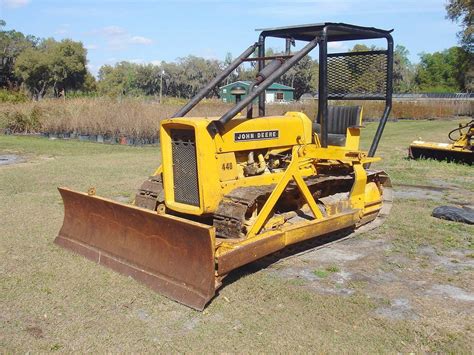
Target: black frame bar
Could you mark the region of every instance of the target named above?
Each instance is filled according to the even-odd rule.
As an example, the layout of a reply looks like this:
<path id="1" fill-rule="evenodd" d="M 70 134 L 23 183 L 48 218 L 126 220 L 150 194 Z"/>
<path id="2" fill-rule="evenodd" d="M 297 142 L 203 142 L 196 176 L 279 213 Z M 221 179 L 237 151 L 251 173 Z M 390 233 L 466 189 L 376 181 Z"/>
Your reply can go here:
<path id="1" fill-rule="evenodd" d="M 318 121 L 321 125 L 321 147 L 328 147 L 328 103 L 327 80 L 327 58 L 332 55 L 327 53 L 328 33 L 331 29 L 342 29 L 350 27 L 348 30 L 361 34 L 361 36 L 375 32 L 374 29 L 359 29 L 352 26 L 341 24 L 331 24 L 324 26 L 322 31 L 319 50 L 319 82 L 318 105 Z M 376 151 L 382 135 L 392 107 L 393 81 L 393 39 L 389 31 L 384 31 L 385 33 L 378 33 L 378 38 L 385 38 L 387 42 L 387 51 L 371 51 L 375 54 L 386 53 L 387 55 L 386 92 L 384 97 L 380 96 L 353 97 L 331 98 L 332 99 L 369 100 L 385 100 L 385 107 L 368 153 L 368 157 L 373 157 Z M 358 54 L 346 54 L 349 56 Z M 335 56 L 338 54 L 331 54 Z"/>
<path id="2" fill-rule="evenodd" d="M 258 46 L 258 43 L 254 43 L 231 63 L 230 65 L 213 80 L 196 94 L 189 102 L 172 116 L 172 118 L 178 117 L 182 117 L 188 113 L 193 108 L 204 98 L 224 79 L 233 72 L 236 68 L 242 64 L 242 62 L 252 54 Z"/>
<path id="3" fill-rule="evenodd" d="M 256 86 L 254 88 L 246 97 L 224 114 L 219 120 L 211 122 L 208 127 L 209 131 L 213 134 L 217 134 L 219 132 L 223 132 L 225 124 L 238 114 L 242 110 L 250 104 L 258 96 L 265 95 L 265 89 L 275 82 L 278 78 L 286 72 L 318 45 L 319 38 L 316 38 L 311 41 L 302 49 L 298 52 L 294 54 L 291 58 L 281 65 L 278 69 L 273 72 L 264 80 Z"/>
<path id="4" fill-rule="evenodd" d="M 328 100 L 385 100 L 385 107 L 368 153 L 369 156 L 374 156 L 390 113 L 392 106 L 393 80 L 393 39 L 389 31 L 340 23 L 325 23 L 321 24 L 297 26 L 264 30 L 260 33 L 258 42 L 252 45 L 231 63 L 226 69 L 207 85 L 181 109 L 171 117 L 182 117 L 187 113 L 224 79 L 234 70 L 245 61 L 257 61 L 258 73 L 265 67 L 265 61 L 272 58 L 265 56 L 265 41 L 267 37 L 281 38 L 286 40 L 285 55 L 277 57 L 288 59 L 282 65 L 261 82 L 252 84 L 253 90 L 249 92 L 247 96 L 224 114 L 217 121 L 213 121 L 208 125 L 209 132 L 213 135 L 224 132 L 226 124 L 242 110 L 252 104 L 253 100 L 258 97 L 259 116 L 264 118 L 266 109 L 265 104 L 265 89 L 273 83 L 319 44 L 319 72 L 318 115 L 317 120 L 321 125 L 321 147 L 328 147 Z M 341 53 L 327 54 L 328 42 L 339 41 L 377 39 L 385 38 L 387 42 L 387 50 L 366 51 L 361 53 L 372 54 L 386 54 L 387 58 L 386 87 L 385 95 L 369 95 L 365 96 L 348 94 L 343 96 L 332 96 L 328 95 L 327 59 L 336 56 L 345 56 L 360 55 L 360 52 L 350 53 Z M 292 40 L 300 40 L 310 42 L 301 50 L 291 55 L 289 49 Z M 257 58 L 248 58 L 256 49 L 258 50 Z M 251 108 L 249 108 L 248 117 L 251 118 Z"/>

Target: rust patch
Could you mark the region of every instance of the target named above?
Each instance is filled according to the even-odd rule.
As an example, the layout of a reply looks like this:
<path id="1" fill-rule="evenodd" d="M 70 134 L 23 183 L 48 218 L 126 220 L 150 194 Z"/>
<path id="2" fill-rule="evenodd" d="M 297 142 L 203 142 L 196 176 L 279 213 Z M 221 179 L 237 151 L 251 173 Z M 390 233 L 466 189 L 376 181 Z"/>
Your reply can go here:
<path id="1" fill-rule="evenodd" d="M 173 216 L 159 215 L 155 212 L 98 197 L 60 188 L 65 210 L 64 223 L 54 243 L 82 255 L 91 260 L 142 282 L 158 292 L 172 299 L 201 311 L 208 301 L 214 296 L 215 290 L 214 259 L 214 237 L 212 227 Z"/>

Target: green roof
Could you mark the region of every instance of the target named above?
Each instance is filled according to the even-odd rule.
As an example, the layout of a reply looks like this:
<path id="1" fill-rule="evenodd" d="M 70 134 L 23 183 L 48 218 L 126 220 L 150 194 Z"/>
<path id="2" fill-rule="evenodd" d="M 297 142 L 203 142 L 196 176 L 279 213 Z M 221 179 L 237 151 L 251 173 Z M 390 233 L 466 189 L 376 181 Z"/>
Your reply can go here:
<path id="1" fill-rule="evenodd" d="M 289 86 L 278 83 L 273 83 L 266 89 L 283 90 L 289 90 L 294 91 L 294 88 L 293 88 Z M 220 87 L 219 89 L 225 88 L 229 86 L 232 86 L 238 83 L 248 87 L 250 86 L 252 82 L 250 81 L 236 81 Z"/>

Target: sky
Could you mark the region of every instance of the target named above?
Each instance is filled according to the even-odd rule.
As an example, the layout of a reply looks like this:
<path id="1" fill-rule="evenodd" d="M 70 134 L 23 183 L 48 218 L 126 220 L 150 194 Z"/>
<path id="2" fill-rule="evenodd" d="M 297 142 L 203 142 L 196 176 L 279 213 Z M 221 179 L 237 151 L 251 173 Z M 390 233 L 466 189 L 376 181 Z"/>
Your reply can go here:
<path id="1" fill-rule="evenodd" d="M 6 21 L 6 29 L 12 29 L 43 38 L 51 37 L 59 40 L 67 38 L 82 42 L 88 51 L 89 69 L 96 75 L 100 66 L 124 61 L 158 64 L 162 61 L 174 61 L 178 58 L 190 55 L 223 60 L 227 53 L 237 56 L 259 37 L 256 28 L 263 28 L 325 22 L 342 22 L 385 29 L 394 29 L 393 35 L 395 43 L 403 45 L 410 51 L 409 59 L 413 62 L 418 62 L 420 53 L 439 51 L 457 44 L 456 33 L 460 27 L 445 18 L 445 0 L 257 0 L 98 0 L 0 0 L 0 18 Z M 344 51 L 354 43 L 342 45 L 332 45 L 332 51 Z"/>

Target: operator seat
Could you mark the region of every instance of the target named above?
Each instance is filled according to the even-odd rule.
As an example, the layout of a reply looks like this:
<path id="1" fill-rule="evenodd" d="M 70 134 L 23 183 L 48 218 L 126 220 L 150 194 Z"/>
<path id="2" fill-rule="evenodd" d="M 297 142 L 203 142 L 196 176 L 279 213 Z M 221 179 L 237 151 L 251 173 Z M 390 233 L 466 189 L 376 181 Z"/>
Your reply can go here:
<path id="1" fill-rule="evenodd" d="M 360 127 L 361 123 L 361 106 L 328 106 L 328 145 L 339 146 L 345 146 L 346 143 L 347 129 L 353 127 Z M 313 121 L 313 131 L 318 133 L 320 136 L 321 130 L 321 124 Z"/>

